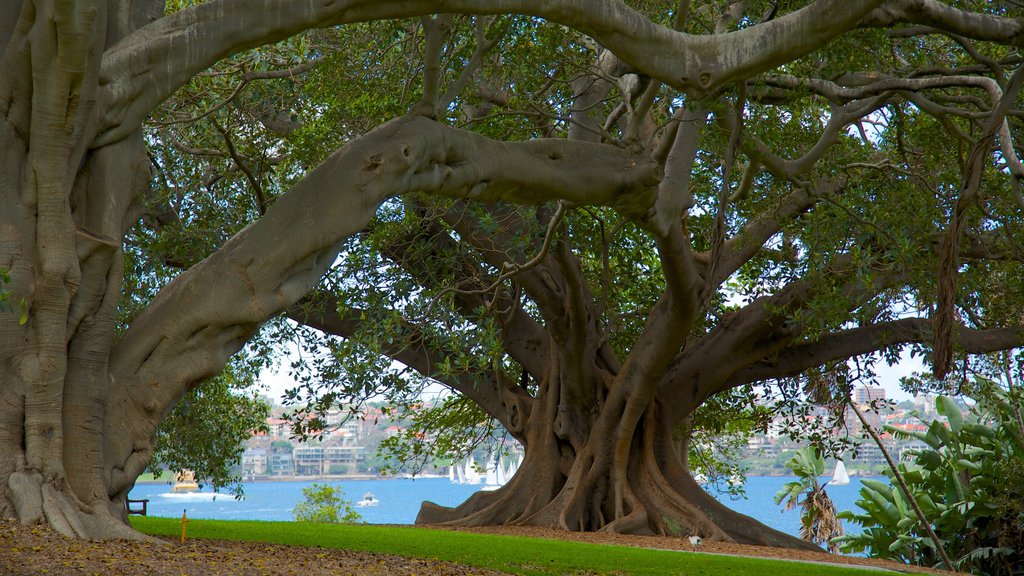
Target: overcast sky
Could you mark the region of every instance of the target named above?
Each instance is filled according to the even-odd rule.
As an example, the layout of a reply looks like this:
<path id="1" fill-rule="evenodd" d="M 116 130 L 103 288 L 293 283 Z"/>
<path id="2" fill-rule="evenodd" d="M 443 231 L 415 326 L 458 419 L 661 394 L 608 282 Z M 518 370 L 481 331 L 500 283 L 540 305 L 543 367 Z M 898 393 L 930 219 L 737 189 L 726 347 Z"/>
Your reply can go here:
<path id="1" fill-rule="evenodd" d="M 876 367 L 878 384 L 886 389 L 888 398 L 894 399 L 898 402 L 912 398 L 900 389 L 899 384 L 900 377 L 909 376 L 914 372 L 926 370 L 919 357 L 911 358 L 905 353 L 897 365 L 889 366 L 882 362 Z M 261 383 L 269 387 L 269 394 L 275 401 L 279 401 L 285 390 L 295 386 L 294 380 L 288 376 L 286 367 L 278 371 L 265 371 L 261 376 Z"/>

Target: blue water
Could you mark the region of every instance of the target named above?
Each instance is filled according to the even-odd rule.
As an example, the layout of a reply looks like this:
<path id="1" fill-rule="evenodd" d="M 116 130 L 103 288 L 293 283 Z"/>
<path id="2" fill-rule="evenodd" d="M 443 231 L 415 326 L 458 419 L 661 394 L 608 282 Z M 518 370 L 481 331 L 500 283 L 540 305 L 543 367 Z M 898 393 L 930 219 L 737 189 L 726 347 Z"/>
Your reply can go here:
<path id="1" fill-rule="evenodd" d="M 187 494 L 172 494 L 168 484 L 139 484 L 130 492 L 131 499 L 149 499 L 148 512 L 151 516 L 180 517 L 184 510 L 190 518 L 241 520 L 292 520 L 292 509 L 302 498 L 302 489 L 314 481 L 275 482 L 248 482 L 244 486 L 245 498 L 237 501 L 231 495 L 206 492 Z M 445 506 L 458 505 L 479 489 L 478 485 L 453 484 L 446 478 L 389 479 L 322 481 L 341 487 L 347 500 L 357 502 L 367 492 L 372 492 L 379 502 L 378 506 L 356 508 L 365 522 L 376 524 L 412 524 L 422 501 L 426 499 Z M 746 486 L 748 498 L 737 500 L 720 497 L 727 506 L 779 530 L 795 535 L 799 535 L 799 511 L 793 510 L 783 513 L 773 499 L 774 494 L 793 477 L 749 477 Z M 827 487 L 838 511 L 853 509 L 861 482 L 855 477 L 849 485 Z M 843 525 L 848 533 L 860 531 L 855 526 Z"/>

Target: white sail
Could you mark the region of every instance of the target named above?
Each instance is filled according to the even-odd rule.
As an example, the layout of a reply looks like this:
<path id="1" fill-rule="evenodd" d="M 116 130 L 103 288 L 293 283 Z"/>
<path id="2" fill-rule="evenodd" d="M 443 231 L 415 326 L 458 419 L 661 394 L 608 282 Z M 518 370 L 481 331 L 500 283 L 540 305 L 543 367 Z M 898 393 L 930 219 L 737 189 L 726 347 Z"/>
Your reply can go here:
<path id="1" fill-rule="evenodd" d="M 497 460 L 495 468 L 496 483 L 500 486 L 505 485 L 509 478 L 506 475 L 506 468 L 504 462 L 501 460 Z"/>
<path id="2" fill-rule="evenodd" d="M 463 468 L 461 464 L 457 463 L 452 466 L 455 470 L 456 478 L 456 482 L 460 484 L 465 484 L 466 480 Z"/>
<path id="3" fill-rule="evenodd" d="M 497 475 L 497 465 L 492 461 L 487 468 L 484 480 L 484 484 L 481 489 L 486 491 L 499 489 L 501 485 L 498 483 Z"/>
<path id="4" fill-rule="evenodd" d="M 848 485 L 850 482 L 850 478 L 843 462 L 841 460 L 837 461 L 833 477 L 828 483 L 834 485 Z"/>
<path id="5" fill-rule="evenodd" d="M 476 470 L 475 463 L 472 456 L 470 456 L 465 465 L 465 483 L 470 484 L 479 484 L 481 479 L 479 474 Z"/>
<path id="6" fill-rule="evenodd" d="M 489 485 L 497 485 L 498 483 L 497 479 L 496 468 L 493 463 L 488 466 L 485 475 L 484 482 Z"/>
<path id="7" fill-rule="evenodd" d="M 456 481 L 455 466 L 453 465 L 449 467 L 449 480 L 451 483 L 455 483 Z"/>

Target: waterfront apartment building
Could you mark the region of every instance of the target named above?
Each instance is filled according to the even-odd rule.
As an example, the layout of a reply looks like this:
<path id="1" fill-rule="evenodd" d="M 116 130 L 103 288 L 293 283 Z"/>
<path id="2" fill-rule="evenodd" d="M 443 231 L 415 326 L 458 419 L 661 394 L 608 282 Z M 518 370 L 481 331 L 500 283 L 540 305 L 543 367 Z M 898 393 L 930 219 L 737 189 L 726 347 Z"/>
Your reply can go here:
<path id="1" fill-rule="evenodd" d="M 363 457 L 364 447 L 358 446 L 330 445 L 307 445 L 296 446 L 292 454 L 294 463 L 295 475 L 302 475 L 356 474 L 359 460 Z"/>

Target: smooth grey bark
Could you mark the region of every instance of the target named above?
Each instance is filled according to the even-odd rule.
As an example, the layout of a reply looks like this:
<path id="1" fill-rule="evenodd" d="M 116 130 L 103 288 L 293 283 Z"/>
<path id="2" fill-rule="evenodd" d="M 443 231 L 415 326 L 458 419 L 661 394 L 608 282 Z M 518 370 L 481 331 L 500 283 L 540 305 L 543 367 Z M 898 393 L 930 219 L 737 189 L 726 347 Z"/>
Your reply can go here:
<path id="1" fill-rule="evenodd" d="M 15 27 L 19 20 L 19 15 L 22 8 L 23 0 L 11 0 L 0 5 L 0 54 L 6 46 L 9 40 L 13 35 Z"/>

